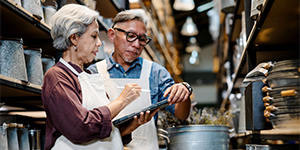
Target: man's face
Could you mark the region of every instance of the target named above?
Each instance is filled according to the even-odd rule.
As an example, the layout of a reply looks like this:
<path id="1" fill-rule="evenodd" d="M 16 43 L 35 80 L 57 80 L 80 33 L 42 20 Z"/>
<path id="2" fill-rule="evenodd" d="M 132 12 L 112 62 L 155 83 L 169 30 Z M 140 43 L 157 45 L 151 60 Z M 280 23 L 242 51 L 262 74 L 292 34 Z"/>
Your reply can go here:
<path id="1" fill-rule="evenodd" d="M 114 32 L 115 32 L 114 43 L 115 48 L 115 52 L 113 57 L 117 59 L 114 60 L 120 61 L 124 60 L 124 63 L 130 63 L 132 62 L 141 55 L 142 49 L 143 51 L 144 46 L 140 45 L 139 40 L 140 39 L 136 39 L 136 40 L 132 42 L 128 42 L 126 39 L 126 37 L 127 33 L 120 31 L 115 29 Z M 114 27 L 125 31 L 133 33 L 139 36 L 146 36 L 146 28 L 143 22 L 142 21 L 134 20 L 130 20 L 130 21 L 119 23 L 117 23 Z M 121 63 L 123 62 L 119 62 L 117 63 Z"/>

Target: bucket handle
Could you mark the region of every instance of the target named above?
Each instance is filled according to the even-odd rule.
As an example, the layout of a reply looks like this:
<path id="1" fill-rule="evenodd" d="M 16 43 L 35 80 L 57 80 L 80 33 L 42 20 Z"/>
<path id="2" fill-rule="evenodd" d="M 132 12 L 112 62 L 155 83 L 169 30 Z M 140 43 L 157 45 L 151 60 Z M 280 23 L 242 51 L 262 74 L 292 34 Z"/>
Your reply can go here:
<path id="1" fill-rule="evenodd" d="M 158 136 L 163 138 L 166 139 L 168 144 L 170 143 L 170 140 L 166 135 L 162 134 L 158 134 Z"/>

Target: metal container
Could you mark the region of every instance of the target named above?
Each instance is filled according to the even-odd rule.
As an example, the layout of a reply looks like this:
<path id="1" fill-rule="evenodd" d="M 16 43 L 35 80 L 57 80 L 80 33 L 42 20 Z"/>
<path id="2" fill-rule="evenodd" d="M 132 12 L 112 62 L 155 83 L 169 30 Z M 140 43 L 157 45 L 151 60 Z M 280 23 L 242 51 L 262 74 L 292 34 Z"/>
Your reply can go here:
<path id="1" fill-rule="evenodd" d="M 7 126 L 3 125 L 4 126 L 0 126 L 0 144 L 1 142 L 0 146 L 0 150 L 8 150 L 8 143 L 7 130 Z"/>
<path id="2" fill-rule="evenodd" d="M 246 150 L 270 150 L 270 149 L 269 145 L 265 145 L 253 144 L 246 144 Z"/>
<path id="3" fill-rule="evenodd" d="M 17 129 L 19 128 L 15 127 L 10 127 L 7 129 L 8 145 L 8 149 L 11 150 L 19 150 L 18 138 Z"/>
<path id="4" fill-rule="evenodd" d="M 42 61 L 43 69 L 44 75 L 48 69 L 49 70 L 54 64 L 55 66 L 55 58 L 50 56 L 48 57 L 42 57 Z"/>
<path id="5" fill-rule="evenodd" d="M 218 125 L 184 125 L 176 127 L 172 128 L 168 128 L 167 130 L 168 134 L 168 150 L 196 150 L 194 149 L 201 150 L 228 150 L 229 148 L 229 128 L 228 126 Z"/>
<path id="6" fill-rule="evenodd" d="M 37 18 L 40 20 L 44 21 L 43 17 L 44 15 L 43 16 L 43 11 L 41 3 L 41 0 L 22 0 L 22 4 L 23 8 L 27 10 L 27 11 L 31 13 Z"/>
<path id="7" fill-rule="evenodd" d="M 43 6 L 44 20 L 46 24 L 50 25 L 51 19 L 53 15 L 57 12 L 56 8 L 52 6 Z"/>
<path id="8" fill-rule="evenodd" d="M 40 134 L 40 130 L 29 130 L 29 135 L 30 149 L 33 150 L 41 150 L 41 145 Z"/>
<path id="9" fill-rule="evenodd" d="M 21 1 L 22 0 L 13 0 L 17 5 L 22 6 Z"/>
<path id="10" fill-rule="evenodd" d="M 22 39 L 18 38 L 13 38 L 15 39 L 9 38 L 1 38 L 0 41 L 0 74 L 6 76 L 24 81 L 28 81 L 26 69 L 25 60 L 23 50 L 23 43 Z"/>
<path id="11" fill-rule="evenodd" d="M 40 49 L 25 49 L 24 51 L 26 63 L 27 74 L 28 76 L 28 81 L 33 84 L 42 86 L 43 82 L 43 68 L 42 64 L 41 55 L 42 50 Z"/>
<path id="12" fill-rule="evenodd" d="M 221 0 L 221 11 L 224 13 L 234 13 L 235 7 L 235 1 L 233 0 Z"/>
<path id="13" fill-rule="evenodd" d="M 28 133 L 28 129 L 26 128 L 18 128 L 17 132 L 18 136 L 18 140 L 19 148 L 21 150 L 30 150 L 29 140 Z"/>

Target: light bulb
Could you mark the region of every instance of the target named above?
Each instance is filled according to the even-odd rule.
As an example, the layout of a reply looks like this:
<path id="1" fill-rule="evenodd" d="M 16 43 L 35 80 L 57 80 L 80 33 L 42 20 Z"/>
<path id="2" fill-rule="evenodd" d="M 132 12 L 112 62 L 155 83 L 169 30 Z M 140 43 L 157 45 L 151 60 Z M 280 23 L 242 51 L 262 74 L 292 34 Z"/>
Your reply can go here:
<path id="1" fill-rule="evenodd" d="M 189 17 L 191 16 L 187 17 L 186 21 L 183 25 L 181 30 L 181 34 L 185 36 L 194 36 L 198 34 L 198 30 L 196 25 L 193 21 L 191 17 Z"/>

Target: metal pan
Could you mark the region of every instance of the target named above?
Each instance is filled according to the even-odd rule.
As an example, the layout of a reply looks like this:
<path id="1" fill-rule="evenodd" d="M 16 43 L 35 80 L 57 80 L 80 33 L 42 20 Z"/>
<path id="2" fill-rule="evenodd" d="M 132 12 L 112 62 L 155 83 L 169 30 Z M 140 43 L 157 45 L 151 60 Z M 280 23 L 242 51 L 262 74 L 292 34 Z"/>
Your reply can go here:
<path id="1" fill-rule="evenodd" d="M 274 63 L 273 62 L 274 67 L 285 66 L 285 65 L 294 64 L 300 66 L 300 59 L 290 59 L 286 60 L 278 61 Z"/>

